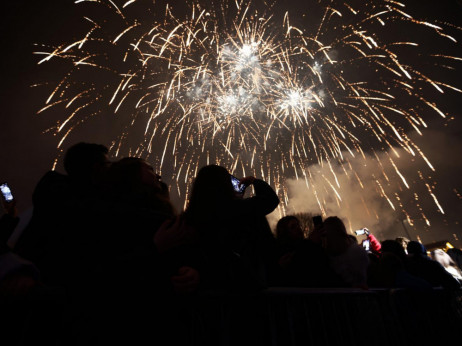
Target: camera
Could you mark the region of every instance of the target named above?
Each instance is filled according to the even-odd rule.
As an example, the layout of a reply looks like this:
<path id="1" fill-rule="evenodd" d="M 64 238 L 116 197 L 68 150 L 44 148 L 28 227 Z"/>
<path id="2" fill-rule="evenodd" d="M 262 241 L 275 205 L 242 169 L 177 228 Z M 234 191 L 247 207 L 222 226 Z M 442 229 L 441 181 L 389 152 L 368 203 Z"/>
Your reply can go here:
<path id="1" fill-rule="evenodd" d="M 231 176 L 231 180 L 234 190 L 238 193 L 242 194 L 244 193 L 246 188 L 247 188 L 247 185 L 243 184 L 240 184 L 240 180 L 234 176 L 232 174 Z"/>
<path id="2" fill-rule="evenodd" d="M 364 235 L 364 234 L 368 235 L 369 233 L 368 229 L 366 228 L 362 228 L 364 229 L 356 230 L 355 233 L 357 236 L 360 235 Z"/>
<path id="3" fill-rule="evenodd" d="M 0 184 L 0 190 L 4 199 L 6 202 L 10 202 L 13 201 L 13 196 L 10 188 L 6 182 Z"/>

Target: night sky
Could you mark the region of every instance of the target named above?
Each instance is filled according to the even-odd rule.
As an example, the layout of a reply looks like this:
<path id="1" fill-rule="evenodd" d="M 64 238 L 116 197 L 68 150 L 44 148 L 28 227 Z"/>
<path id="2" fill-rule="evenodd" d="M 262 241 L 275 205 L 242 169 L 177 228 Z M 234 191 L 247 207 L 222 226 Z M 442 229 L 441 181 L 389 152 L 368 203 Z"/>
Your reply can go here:
<path id="1" fill-rule="evenodd" d="M 40 178 L 52 165 L 57 154 L 56 149 L 58 138 L 44 131 L 51 126 L 56 119 L 35 114 L 43 105 L 49 93 L 47 89 L 32 86 L 47 80 L 49 76 L 62 75 L 60 69 L 52 64 L 36 65 L 41 57 L 32 53 L 37 50 L 36 43 L 55 45 L 65 41 L 70 42 L 82 34 L 82 17 L 87 14 L 82 11 L 82 6 L 77 5 L 71 0 L 15 0 L 2 4 L 3 16 L 1 23 L 2 69 L 1 98 L 3 114 L 0 118 L 0 180 L 8 181 L 17 200 L 20 213 L 26 212 L 31 206 L 31 196 L 35 185 Z M 446 215 L 436 212 L 428 214 L 433 226 L 428 231 L 408 229 L 412 238 L 418 234 L 425 242 L 447 239 L 462 248 L 462 234 L 462 197 L 457 196 L 457 191 L 462 194 L 462 131 L 462 94 L 449 91 L 435 99 L 453 119 L 445 121 L 434 116 L 427 119 L 429 126 L 422 139 L 416 140 L 437 170 L 433 176 L 438 185 L 436 191 Z M 420 18 L 429 21 L 440 20 L 462 26 L 462 7 L 458 1 L 444 0 L 437 1 L 423 0 L 402 1 L 407 5 L 407 11 Z M 96 123 L 82 130 L 64 146 L 64 150 L 76 141 L 96 142 L 108 145 L 109 139 Z M 458 69 L 444 81 L 462 89 L 461 75 L 462 63 L 458 63 Z M 305 10 L 305 1 L 282 1 L 279 7 L 300 11 Z M 462 56 L 462 30 L 454 30 L 460 42 L 453 44 L 448 52 L 455 56 Z M 391 231 L 382 235 L 402 235 L 403 226 L 398 221 L 395 225 L 395 232 Z M 433 47 L 437 51 L 441 51 L 440 41 L 428 42 L 429 52 Z M 178 8 L 183 1 L 171 1 Z M 60 161 L 57 167 L 57 171 L 63 171 Z M 422 193 L 421 198 L 431 198 L 426 194 Z M 390 35 L 403 34 L 399 32 L 389 32 Z"/>

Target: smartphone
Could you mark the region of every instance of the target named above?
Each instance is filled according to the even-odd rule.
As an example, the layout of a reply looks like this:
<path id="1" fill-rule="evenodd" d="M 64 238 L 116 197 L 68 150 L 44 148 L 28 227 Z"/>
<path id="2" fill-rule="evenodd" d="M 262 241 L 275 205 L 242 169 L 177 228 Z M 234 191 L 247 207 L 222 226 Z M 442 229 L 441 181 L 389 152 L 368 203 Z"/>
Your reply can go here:
<path id="1" fill-rule="evenodd" d="M 231 180 L 234 190 L 238 193 L 242 194 L 244 193 L 246 188 L 247 188 L 247 185 L 243 184 L 239 184 L 240 180 L 234 176 L 232 174 L 231 176 Z"/>
<path id="2" fill-rule="evenodd" d="M 322 217 L 323 216 L 317 215 L 319 216 L 315 216 L 312 218 L 314 226 L 317 227 L 317 226 L 321 226 L 323 222 Z"/>
<path id="3" fill-rule="evenodd" d="M 363 247 L 366 251 L 369 251 L 370 249 L 370 243 L 369 239 L 365 239 L 362 243 Z"/>
<path id="4" fill-rule="evenodd" d="M 12 202 L 13 200 L 13 196 L 10 188 L 6 182 L 0 184 L 0 190 L 3 197 L 6 202 Z"/>

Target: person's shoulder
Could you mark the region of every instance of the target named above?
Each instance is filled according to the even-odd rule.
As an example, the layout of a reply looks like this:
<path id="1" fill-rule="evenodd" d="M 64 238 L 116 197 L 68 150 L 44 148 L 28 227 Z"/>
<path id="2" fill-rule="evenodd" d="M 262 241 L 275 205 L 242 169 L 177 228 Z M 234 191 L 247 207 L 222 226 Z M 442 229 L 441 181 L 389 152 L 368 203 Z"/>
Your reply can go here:
<path id="1" fill-rule="evenodd" d="M 40 191 L 46 189 L 55 188 L 62 188 L 69 185 L 69 180 L 68 176 L 55 171 L 47 171 L 41 178 L 38 183 L 36 187 L 36 191 Z"/>
<path id="2" fill-rule="evenodd" d="M 53 170 L 50 170 L 45 173 L 40 180 L 40 182 L 68 182 L 68 176 L 66 175 Z"/>
<path id="3" fill-rule="evenodd" d="M 39 203 L 42 201 L 50 201 L 57 196 L 61 196 L 65 194 L 69 186 L 69 181 L 67 176 L 63 174 L 53 171 L 47 171 L 41 178 L 37 184 L 34 190 L 32 198 L 34 204 Z"/>
<path id="4" fill-rule="evenodd" d="M 348 248 L 347 253 L 353 258 L 362 260 L 369 261 L 369 256 L 367 251 L 360 245 L 355 242 L 353 242 Z"/>

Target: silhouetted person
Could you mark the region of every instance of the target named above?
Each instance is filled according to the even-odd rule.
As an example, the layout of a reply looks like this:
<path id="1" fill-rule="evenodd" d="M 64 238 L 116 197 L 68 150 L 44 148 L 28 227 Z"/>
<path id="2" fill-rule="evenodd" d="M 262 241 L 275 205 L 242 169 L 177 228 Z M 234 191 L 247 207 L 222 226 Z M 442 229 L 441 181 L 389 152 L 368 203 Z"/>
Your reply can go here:
<path id="1" fill-rule="evenodd" d="M 330 259 L 330 264 L 332 268 L 342 279 L 346 283 L 347 287 L 367 288 L 367 269 L 370 261 L 367 253 L 362 246 L 358 244 L 355 237 L 348 234 L 342 220 L 335 215 L 324 220 L 323 225 L 324 246 Z"/>
<path id="2" fill-rule="evenodd" d="M 50 288 L 43 284 L 40 273 L 36 265 L 15 253 L 9 246 L 7 242 L 19 221 L 15 200 L 9 201 L 3 200 L 3 205 L 6 212 L 0 219 L 0 307 L 1 342 L 6 345 L 55 344 L 63 341 L 63 331 L 66 327 L 62 321 L 62 317 L 66 300 L 62 291 Z"/>
<path id="3" fill-rule="evenodd" d="M 104 145 L 89 143 L 79 143 L 70 147 L 67 151 L 64 158 L 64 165 L 67 176 L 54 171 L 47 172 L 39 181 L 33 193 L 33 214 L 30 221 L 19 238 L 15 246 L 15 252 L 36 264 L 41 271 L 44 282 L 48 284 L 69 286 L 69 272 L 73 272 L 71 276 L 78 275 L 70 268 L 75 265 L 82 266 L 79 262 L 85 246 L 88 242 L 91 235 L 86 232 L 91 221 L 91 217 L 94 205 L 98 199 L 100 181 L 109 163 L 107 156 L 108 150 Z"/>
<path id="4" fill-rule="evenodd" d="M 404 250 L 407 255 L 407 246 L 410 240 L 408 238 L 404 237 L 398 237 L 394 239 L 396 240 L 394 241 L 398 241 L 396 242 L 400 243 Z"/>
<path id="5" fill-rule="evenodd" d="M 6 243 L 19 222 L 15 200 L 9 202 L 0 196 L 5 213 L 0 219 L 0 303 L 2 304 L 13 297 L 23 297 L 38 283 L 40 274 L 37 268 L 33 263 L 22 258 L 13 252 Z"/>
<path id="6" fill-rule="evenodd" d="M 107 174 L 106 188 L 103 208 L 108 213 L 107 217 L 117 217 L 128 223 L 125 227 L 121 227 L 117 221 L 111 226 L 117 228 L 106 227 L 113 241 L 119 241 L 123 249 L 118 251 L 127 251 L 140 244 L 151 240 L 154 233 L 165 220 L 174 218 L 175 212 L 161 179 L 149 164 L 140 158 L 128 157 L 113 163 Z M 109 234 L 104 234 L 106 240 Z"/>
<path id="7" fill-rule="evenodd" d="M 54 274 L 52 270 L 54 259 L 50 256 L 57 244 L 62 232 L 66 232 L 66 227 L 62 226 L 67 222 L 64 216 L 70 208 L 70 203 L 68 203 L 69 189 L 69 184 L 68 177 L 62 174 L 52 171 L 45 173 L 36 186 L 32 195 L 33 209 L 32 217 L 15 244 L 14 249 L 18 254 L 32 261 L 38 265 L 43 272 L 44 281 L 54 281 Z"/>
<path id="8" fill-rule="evenodd" d="M 316 237 L 316 233 L 321 231 L 317 227 L 323 227 L 315 225 L 315 229 L 306 240 L 304 237 L 304 233 L 300 225 L 298 218 L 294 216 L 285 216 L 278 221 L 276 228 L 277 239 L 279 246 L 279 268 L 276 286 L 305 287 L 344 287 L 348 285 L 343 281 L 339 275 L 335 273 L 330 265 L 330 260 L 326 251 L 322 246 L 321 237 Z"/>
<path id="9" fill-rule="evenodd" d="M 406 269 L 405 263 L 406 261 L 406 254 L 401 241 L 388 239 L 383 241 L 381 244 L 380 254 L 377 261 L 372 261 L 368 269 L 368 282 L 370 287 L 389 288 L 406 288 L 419 291 L 431 289 L 431 285 L 425 280 L 409 273 Z"/>
<path id="10" fill-rule="evenodd" d="M 299 220 L 296 216 L 289 215 L 282 218 L 277 222 L 276 229 L 276 237 L 283 253 L 288 253 L 294 250 L 300 243 L 304 238 L 304 233 Z"/>
<path id="11" fill-rule="evenodd" d="M 99 230 L 96 241 L 100 259 L 96 271 L 98 319 L 94 322 L 97 327 L 99 320 L 104 321 L 101 334 L 105 344 L 121 342 L 135 343 L 146 342 L 152 343 L 163 341 L 174 344 L 185 334 L 180 331 L 175 295 L 194 291 L 198 284 L 198 274 L 196 270 L 175 257 L 165 256 L 171 250 L 182 243 L 186 228 L 179 226 L 179 219 L 175 219 L 175 211 L 168 197 L 166 186 L 148 163 L 140 158 L 128 157 L 113 163 L 108 171 L 105 197 L 98 226 Z M 162 340 L 168 336 L 169 340 Z"/>
<path id="12" fill-rule="evenodd" d="M 401 241 L 389 239 L 382 241 L 381 245 L 381 249 L 382 255 L 384 252 L 388 253 L 392 253 L 396 256 L 402 261 L 406 261 L 407 256 L 404 248 Z"/>
<path id="13" fill-rule="evenodd" d="M 259 256 L 254 250 L 259 238 L 261 230 L 257 226 L 263 217 L 271 212 L 277 207 L 279 200 L 273 189 L 264 181 L 251 177 L 242 178 L 241 183 L 254 186 L 255 196 L 248 198 L 240 198 L 236 196 L 231 180 L 231 176 L 225 168 L 217 165 L 209 165 L 200 169 L 193 184 L 188 206 L 183 216 L 188 224 L 195 228 L 197 250 L 202 260 L 202 264 L 199 270 L 201 277 L 201 287 L 205 289 L 246 292 L 253 292 L 266 286 L 265 279 L 259 275 Z"/>
<path id="14" fill-rule="evenodd" d="M 9 251 L 10 249 L 7 243 L 10 237 L 14 231 L 19 222 L 18 212 L 16 206 L 16 200 L 6 201 L 2 195 L 1 201 L 3 208 L 5 212 L 0 219 L 0 254 Z"/>
<path id="15" fill-rule="evenodd" d="M 42 283 L 49 287 L 62 288 L 67 296 L 69 319 L 84 321 L 88 313 L 86 303 L 91 292 L 91 285 L 93 280 L 92 271 L 95 264 L 93 235 L 95 218 L 95 212 L 99 207 L 101 195 L 101 182 L 109 165 L 107 147 L 99 144 L 81 142 L 70 147 L 66 152 L 64 158 L 64 167 L 67 175 L 52 171 L 47 172 L 40 180 L 34 190 L 32 198 L 33 204 L 33 213 L 30 221 L 23 231 L 14 247 L 14 251 L 20 256 L 34 263 L 40 271 Z M 76 330 L 84 328 L 80 325 L 76 327 L 68 327 Z"/>
<path id="16" fill-rule="evenodd" d="M 433 259 L 441 264 L 446 270 L 447 271 L 462 284 L 462 272 L 455 262 L 444 250 L 440 249 L 436 249 L 431 252 L 432 259 Z"/>
<path id="17" fill-rule="evenodd" d="M 277 248 L 275 253 L 277 265 L 277 270 L 273 285 L 280 286 L 301 286 L 297 281 L 298 281 L 300 274 L 295 268 L 295 264 L 293 260 L 296 251 L 299 249 L 304 238 L 304 234 L 298 218 L 292 215 L 284 216 L 277 222 L 276 229 L 276 240 Z"/>
<path id="18" fill-rule="evenodd" d="M 33 263 L 22 258 L 13 252 L 6 243 L 19 222 L 19 218 L 17 215 L 16 200 L 8 202 L 0 196 L 5 213 L 0 219 L 0 303 L 3 304 L 4 300 L 11 299 L 11 297 L 21 297 L 26 295 L 32 288 L 36 286 L 39 281 L 40 274 L 37 268 Z"/>
<path id="19" fill-rule="evenodd" d="M 442 265 L 428 256 L 425 247 L 420 243 L 416 241 L 410 241 L 407 247 L 408 255 L 406 261 L 406 267 L 409 273 L 415 276 L 422 278 L 428 282 L 434 287 L 442 287 L 446 289 L 460 289 L 460 283 L 451 274 L 446 271 Z"/>
<path id="20" fill-rule="evenodd" d="M 462 270 L 462 250 L 461 250 L 457 248 L 451 248 L 447 250 L 447 253 L 457 265 L 459 268 L 460 269 Z"/>

